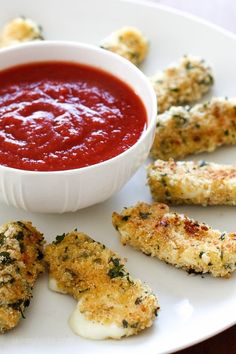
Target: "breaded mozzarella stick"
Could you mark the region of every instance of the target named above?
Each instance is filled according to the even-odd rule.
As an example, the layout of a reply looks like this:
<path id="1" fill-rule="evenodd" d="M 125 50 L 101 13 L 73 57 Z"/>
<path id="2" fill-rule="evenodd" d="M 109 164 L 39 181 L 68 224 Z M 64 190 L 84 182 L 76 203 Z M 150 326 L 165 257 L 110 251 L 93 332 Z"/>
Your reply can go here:
<path id="1" fill-rule="evenodd" d="M 190 154 L 194 154 L 202 152 L 210 152 L 222 145 L 236 144 L 236 99 L 214 98 L 210 101 L 202 104 L 195 105 L 192 109 L 181 107 L 173 107 L 168 111 L 158 116 L 157 124 L 154 142 L 151 151 L 151 156 L 156 159 L 168 160 L 169 158 L 180 159 Z"/>
<path id="2" fill-rule="evenodd" d="M 49 272 L 50 280 L 49 285 L 52 290 L 72 295 L 78 302 L 77 306 L 70 319 L 70 326 L 76 334 L 92 339 L 119 338 L 136 334 L 142 330 L 152 325 L 159 307 L 155 296 L 147 285 L 142 284 L 140 280 L 132 279 L 125 267 L 123 259 L 100 243 L 95 241 L 86 235 L 75 231 L 65 235 L 59 236 L 54 243 L 46 246 L 46 260 L 49 266 Z"/>
<path id="3" fill-rule="evenodd" d="M 170 212 L 168 206 L 164 204 L 157 204 L 149 205 L 144 203 L 140 203 L 135 206 L 126 209 L 120 214 L 114 212 L 112 218 L 113 224 L 120 234 L 122 243 L 130 245 L 135 248 L 150 256 L 156 257 L 179 268 L 182 268 L 190 272 L 203 273 L 209 273 L 216 277 L 229 277 L 236 267 L 236 233 L 228 233 L 215 230 L 203 223 L 198 222 L 180 214 Z"/>
<path id="4" fill-rule="evenodd" d="M 143 62 L 147 55 L 149 46 L 147 40 L 141 32 L 137 28 L 133 27 L 124 27 L 112 33 L 106 38 L 101 42 L 100 46 L 105 49 L 113 52 L 125 58 L 130 61 L 134 64 L 138 66 Z"/>
<path id="5" fill-rule="evenodd" d="M 205 93 L 209 91 L 213 84 L 213 80 L 212 71 L 208 64 L 204 60 L 200 58 L 188 55 L 181 58 L 178 63 L 174 64 L 163 71 L 157 73 L 157 74 L 150 78 L 157 96 L 158 104 L 158 112 L 162 113 L 167 110 L 172 106 L 184 105 L 193 103 L 200 99 Z"/>
<path id="6" fill-rule="evenodd" d="M 34 228 L 30 222 L 17 221 L 8 223 L 0 227 L 0 331 L 2 333 L 15 327 L 23 316 L 25 308 L 29 306 L 32 295 L 32 290 L 35 282 L 39 274 L 44 271 L 43 256 L 43 236 Z"/>
<path id="7" fill-rule="evenodd" d="M 41 27 L 34 22 L 30 19 L 21 17 L 17 17 L 6 24 L 0 34 L 0 47 L 5 47 L 13 45 L 24 42 L 35 40 L 41 40 L 43 39 Z"/>
<path id="8" fill-rule="evenodd" d="M 148 184 L 150 188 L 151 193 L 154 200 L 160 202 L 167 202 L 173 204 L 196 204 L 205 206 L 210 205 L 236 205 L 236 166 L 228 165 L 220 165 L 215 163 L 211 163 L 203 161 L 196 162 L 190 161 L 180 161 L 176 162 L 171 159 L 168 161 L 156 160 L 153 164 L 149 165 L 147 171 Z"/>

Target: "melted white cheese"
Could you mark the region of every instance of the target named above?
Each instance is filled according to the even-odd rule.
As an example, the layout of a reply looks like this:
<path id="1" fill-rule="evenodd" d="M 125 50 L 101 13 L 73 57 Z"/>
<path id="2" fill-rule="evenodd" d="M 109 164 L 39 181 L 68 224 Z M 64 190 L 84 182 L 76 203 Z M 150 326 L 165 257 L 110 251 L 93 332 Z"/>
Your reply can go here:
<path id="1" fill-rule="evenodd" d="M 79 306 L 79 302 L 76 307 L 69 320 L 69 324 L 74 333 L 86 338 L 98 340 L 109 338 L 120 339 L 121 337 L 126 335 L 127 328 L 119 327 L 114 323 L 107 325 L 86 319 L 86 318 L 80 311 Z"/>
<path id="2" fill-rule="evenodd" d="M 204 252 L 201 257 L 203 262 L 206 264 L 208 264 L 210 261 L 210 257 Z"/>
<path id="3" fill-rule="evenodd" d="M 210 195 L 211 191 L 211 187 L 208 182 L 209 181 L 197 181 L 194 176 L 193 178 L 186 178 L 182 180 L 181 189 L 181 193 L 183 198 L 189 199 L 194 198 L 202 198 L 204 195 L 204 198 L 206 198 Z"/>
<path id="4" fill-rule="evenodd" d="M 231 178 L 230 180 L 229 178 L 227 185 L 228 183 L 229 189 L 230 187 L 233 191 L 236 187 L 236 178 Z"/>
<path id="5" fill-rule="evenodd" d="M 54 291 L 59 293 L 66 294 L 66 292 L 59 288 L 57 282 L 54 278 L 50 277 L 49 276 L 48 286 L 50 290 Z"/>

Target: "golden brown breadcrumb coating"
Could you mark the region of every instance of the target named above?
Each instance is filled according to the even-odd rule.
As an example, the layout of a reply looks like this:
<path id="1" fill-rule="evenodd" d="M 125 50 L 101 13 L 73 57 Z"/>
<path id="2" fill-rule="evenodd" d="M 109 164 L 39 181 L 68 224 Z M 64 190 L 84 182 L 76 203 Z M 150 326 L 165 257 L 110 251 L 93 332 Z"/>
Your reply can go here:
<path id="1" fill-rule="evenodd" d="M 143 62 L 147 55 L 149 47 L 147 39 L 144 36 L 137 28 L 133 27 L 124 27 L 112 33 L 106 38 L 101 42 L 101 47 L 105 49 L 115 53 L 125 58 L 134 64 L 138 66 Z"/>
<path id="2" fill-rule="evenodd" d="M 150 188 L 151 193 L 154 200 L 160 202 L 167 202 L 173 204 L 196 204 L 205 206 L 208 205 L 236 205 L 236 166 L 228 165 L 223 165 L 202 161 L 195 162 L 191 161 L 175 161 L 171 159 L 167 161 L 157 160 L 148 166 L 147 171 L 148 184 Z"/>
<path id="3" fill-rule="evenodd" d="M 32 290 L 38 275 L 44 271 L 43 258 L 43 235 L 34 228 L 30 222 L 22 221 L 18 221 L 16 222 L 10 222 L 0 227 L 0 332 L 4 332 L 13 328 L 17 325 L 19 321 L 24 315 L 24 311 L 27 306 L 29 306 L 32 295 Z"/>
<path id="4" fill-rule="evenodd" d="M 168 160 L 169 158 L 180 159 L 190 154 L 194 154 L 202 152 L 210 152 L 222 145 L 236 144 L 236 99 L 214 98 L 209 101 L 204 103 L 195 105 L 193 108 L 185 107 L 173 107 L 168 111 L 158 116 L 155 137 L 151 152 L 152 157 L 156 159 Z"/>
<path id="5" fill-rule="evenodd" d="M 111 323 L 115 323 L 120 327 L 126 328 L 126 336 L 135 334 L 147 327 L 151 326 L 157 313 L 158 307 L 157 301 L 155 296 L 147 285 L 142 284 L 140 280 L 132 279 L 124 265 L 125 261 L 112 251 L 107 248 L 102 244 L 95 241 L 85 234 L 75 231 L 61 236 L 54 242 L 46 247 L 45 258 L 49 266 L 49 273 L 50 277 L 56 280 L 57 286 L 62 292 L 72 295 L 76 300 L 80 300 L 80 310 L 87 319 L 101 323 L 106 325 Z"/>
<path id="6" fill-rule="evenodd" d="M 7 23 L 2 30 L 0 34 L 0 47 L 5 47 L 17 44 L 24 42 L 35 40 L 41 40 L 43 39 L 42 32 L 42 28 L 30 19 L 22 17 L 17 17 Z"/>
<path id="7" fill-rule="evenodd" d="M 203 223 L 200 223 L 181 214 L 170 212 L 168 206 L 160 203 L 149 205 L 145 203 L 140 203 L 135 206 L 123 210 L 121 214 L 114 212 L 112 218 L 113 224 L 120 234 L 121 241 L 124 245 L 128 244 L 137 249 L 150 256 L 156 257 L 179 268 L 198 273 L 209 273 L 216 277 L 229 277 L 236 267 L 236 233 L 228 233 L 215 230 Z"/>
<path id="8" fill-rule="evenodd" d="M 158 72 L 157 74 L 150 78 L 152 84 L 157 95 L 158 107 L 158 112 L 163 113 L 171 107 L 181 105 L 191 104 L 202 98 L 203 94 L 209 91 L 213 84 L 212 70 L 209 66 L 203 59 L 189 55 L 186 55 L 179 59 L 179 62 L 170 66 L 163 71 Z"/>

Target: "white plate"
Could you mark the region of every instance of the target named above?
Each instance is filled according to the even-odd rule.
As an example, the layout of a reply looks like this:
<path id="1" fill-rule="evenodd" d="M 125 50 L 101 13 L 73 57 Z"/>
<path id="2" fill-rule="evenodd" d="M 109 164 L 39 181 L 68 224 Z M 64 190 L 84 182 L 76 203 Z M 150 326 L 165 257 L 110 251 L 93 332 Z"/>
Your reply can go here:
<path id="1" fill-rule="evenodd" d="M 18 219 L 29 219 L 44 233 L 49 242 L 57 234 L 68 231 L 76 227 L 128 258 L 128 268 L 133 275 L 147 282 L 158 296 L 162 311 L 153 327 L 137 336 L 117 341 L 91 341 L 75 336 L 68 326 L 67 320 L 76 302 L 68 296 L 52 293 L 47 288 L 47 276 L 41 277 L 34 291 L 34 299 L 26 314 L 27 318 L 15 329 L 0 338 L 1 352 L 14 353 L 63 353 L 67 351 L 80 353 L 113 354 L 144 353 L 153 354 L 170 352 L 191 345 L 219 332 L 235 323 L 236 303 L 236 273 L 229 280 L 212 278 L 208 276 L 190 276 L 182 270 L 178 270 L 155 259 L 151 259 L 132 249 L 120 245 L 118 236 L 111 224 L 111 211 L 117 211 L 140 200 L 150 201 L 150 195 L 145 183 L 145 171 L 142 167 L 121 192 L 103 204 L 72 214 L 67 214 L 62 216 L 31 214 L 1 205 L 0 222 Z M 151 74 L 187 52 L 204 57 L 212 63 L 216 82 L 213 94 L 227 96 L 235 95 L 236 89 L 236 42 L 233 36 L 203 22 L 167 9 L 151 5 L 103 0 L 97 1 L 59 0 L 42 0 L 38 1 L 24 0 L 18 1 L 1 1 L 0 25 L 9 19 L 20 14 L 31 17 L 43 26 L 45 37 L 49 39 L 63 39 L 76 40 L 88 43 L 97 43 L 110 32 L 124 25 L 134 25 L 143 30 L 151 42 L 151 51 L 143 69 L 147 74 Z M 222 230 L 236 231 L 235 208 L 231 207 L 188 207 L 176 209 Z M 235 163 L 235 147 L 221 148 L 216 153 L 194 157 L 225 163 Z"/>

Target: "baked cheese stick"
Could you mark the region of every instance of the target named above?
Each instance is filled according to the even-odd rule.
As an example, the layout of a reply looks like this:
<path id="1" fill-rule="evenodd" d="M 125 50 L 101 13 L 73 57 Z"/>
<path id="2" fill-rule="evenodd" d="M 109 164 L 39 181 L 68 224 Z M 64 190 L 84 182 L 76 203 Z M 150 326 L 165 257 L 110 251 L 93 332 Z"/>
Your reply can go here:
<path id="1" fill-rule="evenodd" d="M 224 165 L 202 161 L 197 162 L 189 161 L 181 161 L 175 162 L 172 158 L 168 161 L 156 160 L 154 163 L 148 166 L 147 171 L 148 184 L 150 188 L 151 193 L 154 200 L 160 202 L 167 202 L 173 204 L 196 204 L 205 206 L 210 205 L 236 205 L 236 166 Z"/>
<path id="2" fill-rule="evenodd" d="M 214 98 L 210 101 L 202 104 L 195 105 L 192 109 L 181 107 L 174 107 L 162 114 L 158 116 L 157 124 L 154 142 L 151 151 L 152 157 L 156 159 L 168 160 L 169 158 L 180 159 L 190 154 L 194 154 L 202 152 L 210 152 L 214 150 L 219 146 L 232 144 L 236 144 L 236 99 Z"/>
<path id="3" fill-rule="evenodd" d="M 213 84 L 213 80 L 212 71 L 208 64 L 204 60 L 200 58 L 188 55 L 181 58 L 178 63 L 174 64 L 163 71 L 158 72 L 157 74 L 150 78 L 157 96 L 159 113 L 162 113 L 167 110 L 172 106 L 184 105 L 193 103 L 200 99 L 205 93 L 209 91 Z"/>
<path id="4" fill-rule="evenodd" d="M 43 236 L 34 228 L 30 222 L 16 221 L 18 222 L 10 222 L 0 227 L 0 332 L 2 333 L 15 327 L 24 315 L 24 311 L 27 306 L 29 306 L 32 295 L 32 290 L 35 282 L 39 274 L 44 271 L 43 258 Z"/>
<path id="5" fill-rule="evenodd" d="M 162 260 L 179 268 L 182 268 L 190 272 L 201 273 L 209 273 L 216 277 L 229 277 L 236 267 L 236 233 L 228 233 L 215 230 L 203 223 L 200 223 L 181 214 L 170 212 L 168 206 L 164 204 L 158 203 L 151 205 L 144 203 L 140 203 L 135 206 L 123 210 L 121 214 L 114 212 L 112 217 L 113 225 L 119 232 L 121 237 L 121 241 L 124 245 L 128 244 L 137 249 L 150 256 L 157 257 Z"/>
<path id="6" fill-rule="evenodd" d="M 38 39 L 41 40 L 43 39 L 41 27 L 34 22 L 30 19 L 22 17 L 17 17 L 6 24 L 1 32 L 0 37 L 0 47 L 5 47 L 20 43 L 34 40 Z"/>
<path id="7" fill-rule="evenodd" d="M 72 295 L 78 302 L 77 306 L 70 319 L 70 326 L 75 333 L 91 339 L 119 338 L 136 334 L 142 330 L 152 325 L 155 317 L 159 308 L 156 298 L 147 285 L 142 284 L 140 280 L 131 278 L 124 265 L 124 261 L 115 253 L 100 243 L 96 242 L 85 234 L 74 231 L 65 235 L 57 237 L 56 241 L 46 247 L 46 260 L 49 266 L 49 277 L 50 275 L 49 287 L 53 290 Z"/>
<path id="8" fill-rule="evenodd" d="M 101 42 L 100 46 L 105 49 L 113 52 L 125 58 L 134 64 L 138 66 L 143 62 L 147 55 L 149 46 L 147 40 L 141 32 L 137 28 L 133 27 L 124 27 L 112 33 L 106 38 Z"/>

